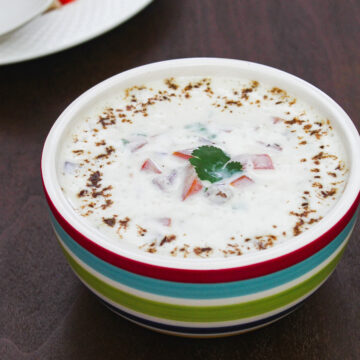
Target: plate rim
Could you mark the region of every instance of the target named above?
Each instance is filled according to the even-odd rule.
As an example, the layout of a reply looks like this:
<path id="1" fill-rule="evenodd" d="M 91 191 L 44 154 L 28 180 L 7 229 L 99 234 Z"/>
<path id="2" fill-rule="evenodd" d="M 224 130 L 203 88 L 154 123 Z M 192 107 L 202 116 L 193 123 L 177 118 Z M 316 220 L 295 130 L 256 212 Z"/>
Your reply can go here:
<path id="1" fill-rule="evenodd" d="M 51 50 L 47 49 L 28 55 L 22 56 L 12 57 L 5 59 L 0 59 L 0 66 L 4 66 L 41 58 L 46 56 L 55 54 L 65 50 L 67 50 L 89 41 L 98 37 L 112 30 L 118 26 L 124 23 L 139 13 L 150 4 L 154 0 L 140 0 L 143 2 L 139 6 L 132 11 L 125 17 L 121 18 L 117 21 L 111 23 L 90 35 L 85 36 L 78 40 L 55 48 Z"/>

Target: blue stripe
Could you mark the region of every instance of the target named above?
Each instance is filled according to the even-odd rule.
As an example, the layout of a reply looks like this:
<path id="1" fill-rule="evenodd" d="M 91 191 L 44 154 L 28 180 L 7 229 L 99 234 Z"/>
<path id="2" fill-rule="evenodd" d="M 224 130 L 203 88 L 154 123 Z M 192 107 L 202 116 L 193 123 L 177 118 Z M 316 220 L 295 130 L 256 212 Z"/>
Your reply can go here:
<path id="1" fill-rule="evenodd" d="M 160 323 L 145 319 L 139 317 L 128 313 L 120 309 L 115 307 L 102 299 L 96 295 L 95 295 L 100 301 L 102 303 L 113 311 L 117 314 L 123 317 L 137 322 L 140 324 L 152 327 L 156 329 L 178 333 L 180 335 L 214 335 L 218 334 L 220 335 L 224 335 L 228 333 L 239 331 L 244 331 L 249 330 L 255 327 L 261 326 L 278 319 L 290 313 L 295 310 L 302 305 L 305 300 L 303 300 L 290 308 L 283 311 L 277 314 L 255 321 L 243 324 L 237 325 L 224 326 L 214 327 L 188 327 L 172 325 Z"/>
<path id="2" fill-rule="evenodd" d="M 209 284 L 198 284 L 174 282 L 156 279 L 138 275 L 116 267 L 98 258 L 83 248 L 66 233 L 57 222 L 52 215 L 51 218 L 56 231 L 66 246 L 80 259 L 91 268 L 111 279 L 125 285 L 142 291 L 160 295 L 179 298 L 196 299 L 208 299 L 227 298 L 252 294 L 270 289 L 281 285 L 291 281 L 301 276 L 310 271 L 327 259 L 343 242 L 350 232 L 356 220 L 356 214 L 340 234 L 327 246 L 309 258 L 293 266 L 277 272 L 261 277 L 233 282 Z"/>

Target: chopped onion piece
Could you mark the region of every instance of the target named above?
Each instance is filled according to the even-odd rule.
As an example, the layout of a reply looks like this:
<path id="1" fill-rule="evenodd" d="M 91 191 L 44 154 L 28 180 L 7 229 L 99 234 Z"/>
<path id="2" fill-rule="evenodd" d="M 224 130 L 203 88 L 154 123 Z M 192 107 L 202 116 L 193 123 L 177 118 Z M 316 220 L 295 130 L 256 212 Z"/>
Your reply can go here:
<path id="1" fill-rule="evenodd" d="M 167 227 L 171 226 L 171 218 L 165 217 L 161 218 L 158 219 L 158 220 L 162 225 L 167 226 L 169 226 Z"/>

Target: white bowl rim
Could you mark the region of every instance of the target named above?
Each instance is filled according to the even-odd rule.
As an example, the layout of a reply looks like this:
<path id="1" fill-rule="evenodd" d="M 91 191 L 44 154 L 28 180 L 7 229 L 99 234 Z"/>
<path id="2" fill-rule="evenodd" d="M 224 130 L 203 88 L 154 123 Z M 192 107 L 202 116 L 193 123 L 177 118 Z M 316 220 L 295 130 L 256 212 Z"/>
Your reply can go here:
<path id="1" fill-rule="evenodd" d="M 329 230 L 346 214 L 354 203 L 359 194 L 360 188 L 360 162 L 357 158 L 360 153 L 360 139 L 356 128 L 347 114 L 336 102 L 323 92 L 306 81 L 286 72 L 269 66 L 243 60 L 219 58 L 199 57 L 201 58 L 186 58 L 162 61 L 140 66 L 115 75 L 103 81 L 89 89 L 72 102 L 60 115 L 49 132 L 44 145 L 41 162 L 41 168 L 44 186 L 49 197 L 55 207 L 68 223 L 88 239 L 108 250 L 121 256 L 150 265 L 178 269 L 201 270 L 230 269 L 260 263 L 291 253 L 309 244 Z M 338 201 L 325 217 L 313 227 L 296 237 L 296 241 L 288 241 L 282 244 L 263 251 L 238 257 L 194 259 L 173 258 L 145 253 L 137 253 L 119 247 L 106 241 L 106 236 L 89 227 L 71 207 L 60 188 L 56 173 L 55 158 L 61 134 L 76 113 L 85 105 L 108 89 L 126 80 L 154 71 L 177 69 L 202 66 L 225 67 L 255 71 L 262 75 L 273 75 L 294 86 L 311 94 L 317 102 L 323 104 L 332 111 L 348 142 L 350 170 L 346 188 Z"/>

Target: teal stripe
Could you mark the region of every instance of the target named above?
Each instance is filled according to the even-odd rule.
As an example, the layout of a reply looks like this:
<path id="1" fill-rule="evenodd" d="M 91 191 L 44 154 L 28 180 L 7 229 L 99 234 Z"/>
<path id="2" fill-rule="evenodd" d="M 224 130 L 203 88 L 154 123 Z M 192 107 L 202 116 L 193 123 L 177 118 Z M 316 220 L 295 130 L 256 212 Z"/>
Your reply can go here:
<path id="1" fill-rule="evenodd" d="M 170 297 L 194 299 L 209 299 L 226 298 L 247 295 L 267 290 L 282 285 L 295 279 L 310 271 L 327 259 L 331 254 L 335 252 L 347 237 L 351 231 L 356 219 L 356 214 L 344 229 L 331 243 L 311 257 L 291 267 L 262 277 L 234 282 L 210 284 L 202 284 L 180 283 L 155 279 L 135 274 L 116 267 L 98 258 L 83 248 L 66 233 L 57 222 L 52 215 L 51 218 L 56 231 L 66 246 L 81 260 L 91 268 L 105 276 L 115 281 L 125 285 L 142 291 Z"/>
<path id="2" fill-rule="evenodd" d="M 262 315 L 277 309 L 281 312 L 285 306 L 293 306 L 296 301 L 301 301 L 301 297 L 308 296 L 310 292 L 316 289 L 332 272 L 343 254 L 344 248 L 325 266 L 319 271 L 303 282 L 299 282 L 295 285 L 280 292 L 276 292 L 269 296 L 256 299 L 250 301 L 230 304 L 202 305 L 198 304 L 194 305 L 174 304 L 170 302 L 165 303 L 149 299 L 146 297 L 140 297 L 118 289 L 100 279 L 85 269 L 63 248 L 66 257 L 70 265 L 79 278 L 93 291 L 95 291 L 103 297 L 106 301 L 110 301 L 128 309 L 141 313 L 155 317 L 159 320 L 164 319 L 180 321 L 192 323 L 197 322 L 205 322 L 212 323 L 216 322 L 237 320 Z"/>

